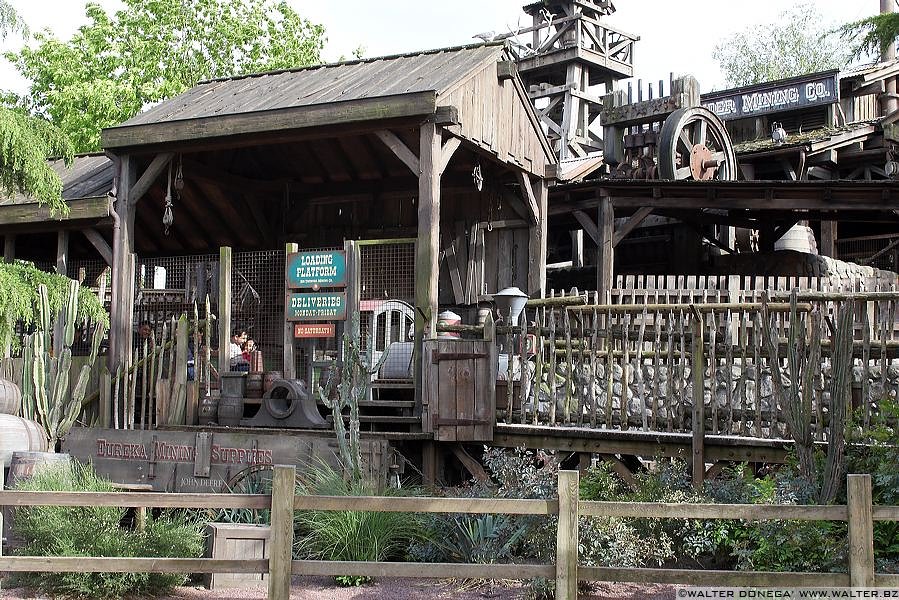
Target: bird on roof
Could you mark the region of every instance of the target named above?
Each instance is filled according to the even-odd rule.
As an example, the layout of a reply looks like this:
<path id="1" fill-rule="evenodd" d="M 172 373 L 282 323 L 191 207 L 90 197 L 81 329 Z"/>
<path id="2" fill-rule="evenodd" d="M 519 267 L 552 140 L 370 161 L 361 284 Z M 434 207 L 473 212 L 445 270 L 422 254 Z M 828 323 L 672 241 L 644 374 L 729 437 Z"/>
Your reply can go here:
<path id="1" fill-rule="evenodd" d="M 486 31 L 488 32 L 479 33 L 471 37 L 475 38 L 479 38 L 486 42 L 492 42 L 496 37 L 496 31 Z"/>

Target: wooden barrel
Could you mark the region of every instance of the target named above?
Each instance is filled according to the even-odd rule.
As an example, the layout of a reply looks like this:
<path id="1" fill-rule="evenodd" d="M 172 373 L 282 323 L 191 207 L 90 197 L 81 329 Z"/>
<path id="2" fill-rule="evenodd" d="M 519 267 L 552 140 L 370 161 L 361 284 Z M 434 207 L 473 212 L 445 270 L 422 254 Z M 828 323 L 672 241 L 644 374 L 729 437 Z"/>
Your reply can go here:
<path id="1" fill-rule="evenodd" d="M 18 386 L 14 383 L 6 379 L 0 379 L 0 414 L 18 415 L 21 408 L 21 392 Z"/>
<path id="2" fill-rule="evenodd" d="M 200 400 L 198 412 L 198 421 L 200 425 L 207 425 L 217 423 L 217 418 L 219 399 L 217 396 L 207 395 Z"/>
<path id="3" fill-rule="evenodd" d="M 12 457 L 10 463 L 8 479 L 8 487 L 13 487 L 18 483 L 29 479 L 44 468 L 51 467 L 63 464 L 68 464 L 71 460 L 70 454 L 43 452 L 21 452 L 17 451 L 12 453 Z"/>
<path id="4" fill-rule="evenodd" d="M 248 372 L 246 380 L 246 398 L 261 398 L 263 394 L 263 386 L 264 384 L 262 372 L 256 371 L 258 372 Z"/>
<path id="5" fill-rule="evenodd" d="M 47 440 L 46 435 L 41 425 L 33 421 L 27 420 L 14 415 L 0 414 L 0 464 L 9 465 L 14 452 L 31 451 L 41 452 L 47 450 Z"/>
<path id="6" fill-rule="evenodd" d="M 244 397 L 234 397 L 224 396 L 219 399 L 217 415 L 218 424 L 224 426 L 238 426 L 243 417 L 244 405 Z"/>
<path id="7" fill-rule="evenodd" d="M 268 393 L 272 389 L 274 382 L 282 379 L 283 375 L 281 371 L 268 371 L 264 373 L 263 385 L 263 389 L 264 393 Z"/>

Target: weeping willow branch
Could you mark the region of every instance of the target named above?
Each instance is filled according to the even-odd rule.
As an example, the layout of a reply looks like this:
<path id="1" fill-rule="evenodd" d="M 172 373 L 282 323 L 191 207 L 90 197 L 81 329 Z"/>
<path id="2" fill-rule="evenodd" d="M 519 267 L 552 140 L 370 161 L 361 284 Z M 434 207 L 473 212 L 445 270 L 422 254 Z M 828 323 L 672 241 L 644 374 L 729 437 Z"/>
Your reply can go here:
<path id="1" fill-rule="evenodd" d="M 889 46 L 894 43 L 899 33 L 899 13 L 888 13 L 876 15 L 844 25 L 836 31 L 850 43 L 853 59 L 873 54 L 884 55 Z"/>
<path id="2" fill-rule="evenodd" d="M 47 159 L 54 156 L 63 157 L 67 165 L 72 160 L 73 148 L 67 137 L 58 129 L 43 119 L 29 115 L 20 109 L 0 106 L 0 195 L 7 196 L 21 194 L 49 207 L 53 215 L 68 213 L 68 208 L 62 198 L 62 182 Z"/>

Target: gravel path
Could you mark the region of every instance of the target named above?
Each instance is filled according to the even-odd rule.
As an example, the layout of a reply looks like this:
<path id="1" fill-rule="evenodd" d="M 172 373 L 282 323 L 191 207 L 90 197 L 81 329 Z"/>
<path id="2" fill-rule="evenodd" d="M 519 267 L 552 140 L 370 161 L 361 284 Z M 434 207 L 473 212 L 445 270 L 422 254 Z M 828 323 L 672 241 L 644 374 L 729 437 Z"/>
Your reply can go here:
<path id="1" fill-rule="evenodd" d="M 292 583 L 291 600 L 423 600 L 442 599 L 465 600 L 523 600 L 525 591 L 516 584 L 474 585 L 459 581 L 442 581 L 384 578 L 360 587 L 337 587 L 331 578 L 319 577 L 295 577 Z M 582 600 L 675 600 L 675 591 L 672 586 L 601 583 L 596 583 L 591 594 L 582 596 Z M 157 600 L 262 600 L 266 598 L 266 590 L 263 584 L 255 588 L 211 590 L 193 587 L 178 587 L 174 594 Z M 4 589 L 0 590 L 0 600 L 43 600 L 48 597 L 20 588 Z"/>

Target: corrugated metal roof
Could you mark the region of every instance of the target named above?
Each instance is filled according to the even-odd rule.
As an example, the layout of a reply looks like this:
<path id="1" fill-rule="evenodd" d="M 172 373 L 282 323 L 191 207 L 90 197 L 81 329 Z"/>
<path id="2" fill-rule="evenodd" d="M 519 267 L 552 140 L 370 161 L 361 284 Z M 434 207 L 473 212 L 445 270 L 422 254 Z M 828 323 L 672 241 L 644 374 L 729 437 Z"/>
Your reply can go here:
<path id="1" fill-rule="evenodd" d="M 323 65 L 202 82 L 184 93 L 135 116 L 118 127 L 266 111 L 431 91 L 437 92 L 438 96 L 478 66 L 491 59 L 499 60 L 505 49 L 504 43 L 490 43 Z"/>
<path id="2" fill-rule="evenodd" d="M 77 155 L 68 167 L 63 160 L 51 160 L 51 166 L 61 178 L 63 184 L 62 199 L 68 201 L 83 198 L 102 196 L 111 190 L 115 173 L 112 161 L 106 156 L 102 154 Z M 0 205 L 27 204 L 36 202 L 33 198 L 18 194 L 10 198 L 0 198 Z"/>
<path id="3" fill-rule="evenodd" d="M 883 70 L 896 68 L 899 64 L 899 60 L 886 61 L 869 63 L 854 66 L 840 72 L 840 79 L 849 79 L 863 76 Z"/>

